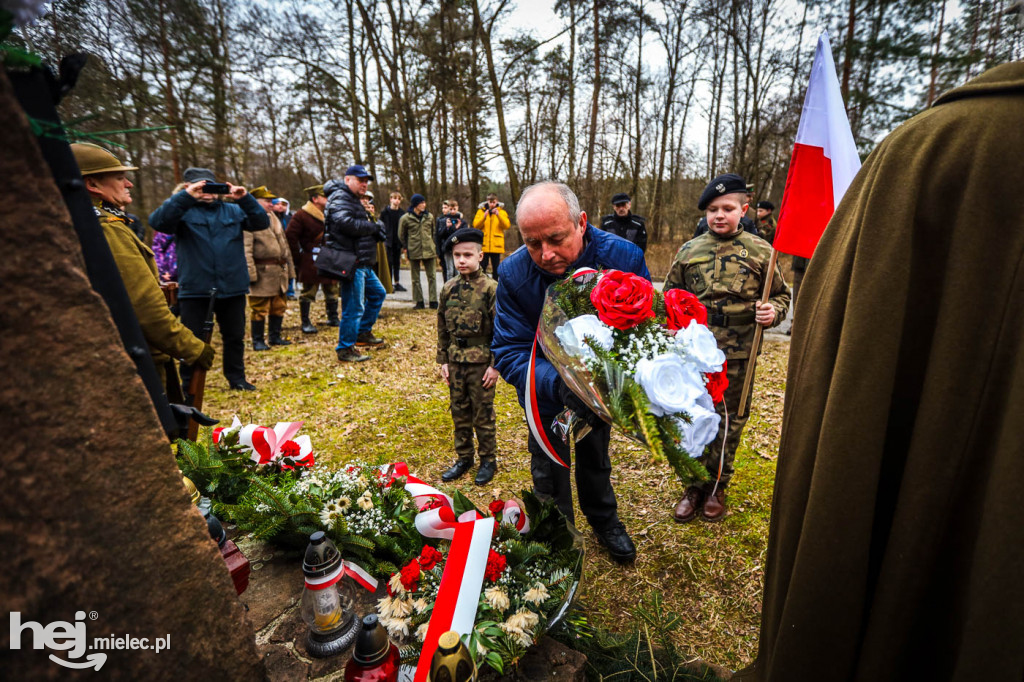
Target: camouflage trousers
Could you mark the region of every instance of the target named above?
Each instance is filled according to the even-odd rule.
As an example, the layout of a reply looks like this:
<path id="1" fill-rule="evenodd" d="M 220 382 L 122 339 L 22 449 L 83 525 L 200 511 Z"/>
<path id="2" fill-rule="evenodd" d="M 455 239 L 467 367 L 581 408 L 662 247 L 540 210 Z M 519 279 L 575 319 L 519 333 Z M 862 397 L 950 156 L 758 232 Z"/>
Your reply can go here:
<path id="1" fill-rule="evenodd" d="M 496 451 L 496 416 L 494 406 L 495 387 L 484 388 L 482 384 L 484 374 L 490 363 L 470 363 L 450 362 L 449 367 L 449 380 L 452 418 L 454 426 L 454 448 L 460 460 L 473 461 L 475 452 L 473 436 L 475 428 L 481 461 L 495 460 Z"/>
<path id="2" fill-rule="evenodd" d="M 712 489 L 718 476 L 719 462 L 722 461 L 722 473 L 719 488 L 726 488 L 733 474 L 735 455 L 740 442 L 742 432 L 748 419 L 752 395 L 747 398 L 747 408 L 743 417 L 738 417 L 739 403 L 748 361 L 729 359 L 727 365 L 728 386 L 725 392 L 723 401 L 716 405 L 716 411 L 722 418 L 716 439 L 706 447 L 700 460 L 705 466 L 711 478 L 706 485 L 708 492 Z M 723 460 L 722 445 L 723 435 L 727 438 Z M 726 428 L 725 409 L 728 408 L 728 428 Z"/>
<path id="3" fill-rule="evenodd" d="M 325 282 L 323 283 L 317 282 L 310 284 L 302 283 L 302 291 L 300 298 L 311 303 L 315 301 L 319 290 L 323 289 L 325 300 L 330 301 L 339 299 L 340 286 L 340 282 Z"/>
<path id="4" fill-rule="evenodd" d="M 251 310 L 251 319 L 254 321 L 264 321 L 268 315 L 275 317 L 279 317 L 283 316 L 287 308 L 287 302 L 284 294 L 279 294 L 275 296 L 249 296 L 249 303 Z"/>

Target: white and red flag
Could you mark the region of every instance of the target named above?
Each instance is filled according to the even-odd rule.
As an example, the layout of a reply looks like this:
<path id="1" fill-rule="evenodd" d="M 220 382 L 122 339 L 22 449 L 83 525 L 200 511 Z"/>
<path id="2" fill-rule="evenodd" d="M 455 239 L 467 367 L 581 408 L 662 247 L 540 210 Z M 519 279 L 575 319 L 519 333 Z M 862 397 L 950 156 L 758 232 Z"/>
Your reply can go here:
<path id="1" fill-rule="evenodd" d="M 810 259 L 828 222 L 861 165 L 843 102 L 827 32 L 819 37 L 787 178 L 773 247 L 778 251 Z"/>

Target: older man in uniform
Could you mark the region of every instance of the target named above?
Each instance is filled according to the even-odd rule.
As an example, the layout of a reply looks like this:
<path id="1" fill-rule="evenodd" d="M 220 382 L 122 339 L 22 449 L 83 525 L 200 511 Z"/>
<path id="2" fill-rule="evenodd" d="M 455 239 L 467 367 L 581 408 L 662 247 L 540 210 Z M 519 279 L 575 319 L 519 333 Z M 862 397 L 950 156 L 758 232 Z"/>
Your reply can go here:
<path id="1" fill-rule="evenodd" d="M 160 286 L 154 253 L 138 237 L 131 227 L 123 209 L 132 201 L 130 191 L 133 185 L 126 177 L 126 172 L 139 169 L 121 163 L 112 153 L 94 144 L 78 143 L 71 145 L 87 190 L 92 198 L 96 215 L 115 261 L 157 369 L 163 379 L 170 402 L 184 402 L 174 358 L 209 369 L 214 359 L 214 348 L 199 339 L 170 312 Z"/>
<path id="2" fill-rule="evenodd" d="M 283 317 L 287 307 L 286 295 L 289 281 L 294 277 L 294 269 L 288 242 L 272 202 L 277 197 L 264 186 L 252 190 L 251 194 L 266 211 L 270 222 L 270 228 L 259 232 L 245 232 L 244 237 L 245 251 L 250 280 L 251 329 L 253 348 L 258 351 L 269 350 L 270 346 L 292 344 L 282 336 Z M 264 324 L 269 316 L 269 347 L 264 341 Z"/>
<path id="3" fill-rule="evenodd" d="M 316 185 L 303 189 L 308 201 L 294 213 L 286 229 L 286 233 L 298 279 L 303 288 L 300 297 L 301 329 L 303 333 L 312 334 L 319 332 L 310 317 L 311 309 L 319 290 L 323 288 L 328 326 L 337 327 L 339 323 L 338 306 L 340 287 L 338 281 L 322 278 L 318 275 L 315 263 L 315 258 L 321 247 L 325 228 L 324 211 L 327 201 L 322 185 Z"/>
<path id="4" fill-rule="evenodd" d="M 776 266 L 768 303 L 759 303 L 770 260 L 771 248 L 763 239 L 746 233 L 740 221 L 748 209 L 746 196 L 748 188 L 741 176 L 729 173 L 713 179 L 699 198 L 698 209 L 705 212 L 710 231 L 685 243 L 676 255 L 664 286 L 665 291 L 678 288 L 694 293 L 708 309 L 708 326 L 714 333 L 720 349 L 726 353 L 728 386 L 723 400 L 716 408 L 723 416 L 717 440 L 708 445 L 702 457 L 711 479 L 706 485 L 688 487 L 674 512 L 675 519 L 682 524 L 691 521 L 699 514 L 707 521 L 718 521 L 726 517 L 725 492 L 734 470 L 733 464 L 741 435 L 749 414 L 739 418 L 740 398 L 756 324 L 765 327 L 777 326 L 784 319 L 789 307 L 790 293 L 780 269 Z M 723 457 L 721 441 L 724 436 L 726 440 Z"/>
<path id="5" fill-rule="evenodd" d="M 637 245 L 642 251 L 646 251 L 647 241 L 646 218 L 631 213 L 631 197 L 626 193 L 619 193 L 612 196 L 613 214 L 602 216 L 600 224 L 602 230 L 615 234 Z"/>
<path id="6" fill-rule="evenodd" d="M 531 366 L 531 353 L 547 287 L 579 267 L 612 268 L 650 278 L 641 249 L 624 239 L 590 226 L 573 192 L 564 184 L 544 181 L 524 190 L 515 213 L 525 247 L 517 250 L 501 263 L 496 300 L 495 334 L 492 344 L 496 367 L 504 379 L 516 387 L 520 404 L 525 406 L 531 370 L 535 374 L 536 400 L 544 433 L 562 462 L 570 462 L 570 450 L 551 429 L 551 421 L 566 407 L 572 408 L 593 430 L 575 444 L 575 476 L 580 507 L 600 541 L 615 561 L 626 563 L 635 559 L 636 549 L 617 514 L 617 503 L 610 479 L 611 465 L 609 455 L 610 427 L 570 391 L 538 348 L 534 370 Z M 550 459 L 531 432 L 528 443 L 534 490 L 541 498 L 553 499 L 570 521 L 574 519 L 569 469 Z"/>

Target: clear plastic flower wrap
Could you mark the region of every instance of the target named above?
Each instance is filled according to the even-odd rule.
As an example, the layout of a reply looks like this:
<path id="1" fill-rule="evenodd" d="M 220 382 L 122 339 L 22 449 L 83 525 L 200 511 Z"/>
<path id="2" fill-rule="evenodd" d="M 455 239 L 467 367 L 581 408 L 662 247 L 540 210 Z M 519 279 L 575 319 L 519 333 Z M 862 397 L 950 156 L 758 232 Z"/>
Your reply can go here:
<path id="1" fill-rule="evenodd" d="M 643 277 L 617 271 L 581 270 L 551 285 L 546 294 L 537 335 L 538 345 L 568 387 L 597 415 L 668 461 L 684 485 L 708 478 L 706 470 L 695 460 L 716 436 L 720 418 L 714 409 L 725 387 L 725 359 L 706 324 L 707 313 L 702 304 L 690 293 L 676 289 L 664 297 Z M 552 428 L 565 439 L 586 435 L 570 410 L 558 416 Z"/>

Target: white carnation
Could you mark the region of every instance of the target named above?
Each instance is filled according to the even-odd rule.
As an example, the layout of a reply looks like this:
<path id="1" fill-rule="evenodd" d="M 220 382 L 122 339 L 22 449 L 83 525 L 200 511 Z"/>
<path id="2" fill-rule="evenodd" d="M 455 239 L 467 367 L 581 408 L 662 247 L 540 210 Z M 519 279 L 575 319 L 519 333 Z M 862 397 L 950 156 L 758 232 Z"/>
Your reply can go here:
<path id="1" fill-rule="evenodd" d="M 503 588 L 499 587 L 491 587 L 484 591 L 484 597 L 489 606 L 494 609 L 503 612 L 510 607 L 510 602 L 507 594 Z"/>
<path id="2" fill-rule="evenodd" d="M 689 412 L 699 398 L 706 393 L 703 379 L 699 371 L 691 364 L 675 353 L 664 353 L 651 359 L 641 359 L 636 365 L 634 377 L 645 393 L 650 403 L 650 412 L 656 416 L 664 416 L 676 413 Z"/>
<path id="3" fill-rule="evenodd" d="M 538 583 L 524 594 L 524 600 L 538 606 L 551 597 L 546 587 L 543 583 Z"/>

